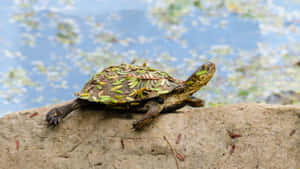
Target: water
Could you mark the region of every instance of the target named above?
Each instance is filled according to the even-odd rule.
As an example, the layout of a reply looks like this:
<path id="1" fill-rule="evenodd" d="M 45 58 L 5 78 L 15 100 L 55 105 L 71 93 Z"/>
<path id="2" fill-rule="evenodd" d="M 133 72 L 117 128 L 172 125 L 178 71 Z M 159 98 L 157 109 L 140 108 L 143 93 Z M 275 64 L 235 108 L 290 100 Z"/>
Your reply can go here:
<path id="1" fill-rule="evenodd" d="M 242 79 L 240 73 L 234 70 L 243 65 L 281 65 L 290 64 L 299 58 L 299 50 L 295 47 L 299 40 L 299 15 L 294 12 L 299 4 L 290 5 L 290 3 L 269 4 L 270 9 L 267 8 L 263 19 L 242 14 L 238 11 L 236 6 L 228 5 L 222 8 L 199 10 L 190 1 L 180 0 L 174 1 L 178 8 L 162 8 L 170 1 L 149 1 L 135 0 L 129 1 L 121 0 L 111 1 L 107 0 L 83 1 L 62 0 L 57 2 L 43 0 L 13 1 L 3 0 L 0 9 L 0 52 L 1 56 L 0 61 L 0 92 L 1 98 L 0 115 L 29 108 L 37 107 L 72 99 L 73 93 L 79 90 L 90 77 L 94 73 L 111 64 L 129 63 L 134 57 L 141 65 L 145 60 L 151 66 L 160 68 L 169 72 L 177 78 L 185 79 L 198 66 L 209 59 L 216 62 L 218 70 L 214 79 L 209 86 L 198 95 L 204 96 L 210 104 L 219 103 L 231 103 L 243 101 L 263 100 L 269 93 L 284 89 L 300 89 L 295 87 L 299 80 L 290 74 L 276 77 L 280 83 L 270 86 L 266 83 L 274 80 L 262 77 L 276 72 L 269 71 L 253 74 L 257 69 L 248 68 L 250 74 L 244 74 Z M 273 21 L 264 21 L 273 17 L 272 13 L 276 12 L 278 7 L 285 9 L 282 20 L 284 24 L 272 28 Z M 245 97 L 238 94 L 241 90 L 251 90 L 250 83 L 257 88 Z M 249 8 L 253 8 L 256 3 L 249 3 Z M 293 74 L 299 70 L 293 67 Z M 286 78 L 292 82 L 286 85 Z M 206 5 L 215 6 L 208 1 Z M 253 82 L 253 77 L 259 80 Z M 259 79 L 263 78 L 263 84 Z"/>

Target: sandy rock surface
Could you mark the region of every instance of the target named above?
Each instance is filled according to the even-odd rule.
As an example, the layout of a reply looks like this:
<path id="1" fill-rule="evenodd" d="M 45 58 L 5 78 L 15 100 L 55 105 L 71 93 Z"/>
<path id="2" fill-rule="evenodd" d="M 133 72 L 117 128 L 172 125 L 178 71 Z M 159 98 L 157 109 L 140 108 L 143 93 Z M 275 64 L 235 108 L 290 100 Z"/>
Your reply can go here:
<path id="1" fill-rule="evenodd" d="M 246 103 L 244 104 L 228 105 L 209 108 L 194 108 L 186 107 L 174 113 L 163 114 L 150 126 L 143 131 L 137 132 L 131 129 L 132 122 L 143 115 L 139 114 L 117 113 L 106 112 L 99 110 L 82 110 L 73 112 L 56 128 L 48 128 L 44 120 L 46 112 L 55 105 L 8 114 L 0 119 L 0 169 L 7 169 L 176 169 L 176 163 L 172 151 L 163 136 L 168 139 L 176 151 L 184 157 L 184 161 L 179 161 L 180 169 L 296 169 L 300 168 L 300 105 L 288 106 L 269 105 L 265 104 Z M 180 134 L 182 139 L 177 139 Z"/>

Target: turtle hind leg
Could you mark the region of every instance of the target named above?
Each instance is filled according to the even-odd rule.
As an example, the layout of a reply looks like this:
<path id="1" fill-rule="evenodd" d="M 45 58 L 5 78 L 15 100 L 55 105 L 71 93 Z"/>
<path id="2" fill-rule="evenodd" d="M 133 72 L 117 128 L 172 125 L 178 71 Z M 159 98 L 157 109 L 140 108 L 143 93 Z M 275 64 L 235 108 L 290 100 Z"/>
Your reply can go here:
<path id="1" fill-rule="evenodd" d="M 150 124 L 154 119 L 157 115 L 158 116 L 163 109 L 163 105 L 155 101 L 150 101 L 144 106 L 147 108 L 147 112 L 141 119 L 137 120 L 133 123 L 133 127 L 135 130 L 139 130 Z"/>
<path id="2" fill-rule="evenodd" d="M 191 97 L 186 100 L 185 101 L 186 104 L 192 107 L 203 107 L 205 105 L 205 101 L 196 97 L 192 96 L 189 96 Z"/>
<path id="3" fill-rule="evenodd" d="M 74 110 L 80 107 L 80 100 L 79 102 L 77 98 L 70 103 L 62 106 L 52 108 L 47 114 L 46 117 L 46 121 L 48 122 L 48 126 L 56 127 L 62 120 L 65 117 Z"/>

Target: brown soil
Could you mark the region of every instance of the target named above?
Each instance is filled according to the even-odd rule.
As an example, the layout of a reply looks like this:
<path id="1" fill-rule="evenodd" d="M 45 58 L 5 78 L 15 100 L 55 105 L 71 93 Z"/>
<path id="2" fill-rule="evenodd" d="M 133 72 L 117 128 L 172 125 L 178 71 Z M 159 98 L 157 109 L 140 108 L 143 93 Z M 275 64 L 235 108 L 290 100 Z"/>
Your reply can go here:
<path id="1" fill-rule="evenodd" d="M 56 128 L 48 128 L 44 119 L 47 111 L 55 105 L 8 114 L 0 119 L 0 169 L 7 169 L 139 169 L 176 169 L 176 163 L 172 152 L 168 144 L 162 137 L 165 136 L 184 161 L 179 161 L 180 169 L 296 169 L 300 168 L 300 105 L 284 106 L 249 103 L 245 104 L 228 105 L 209 108 L 194 108 L 186 107 L 175 113 L 164 114 L 158 117 L 153 124 L 142 131 L 138 132 L 132 130 L 131 125 L 134 120 L 142 116 L 141 114 L 113 113 L 94 110 L 75 111 L 69 116 Z M 178 140 L 178 135 L 182 136 Z"/>

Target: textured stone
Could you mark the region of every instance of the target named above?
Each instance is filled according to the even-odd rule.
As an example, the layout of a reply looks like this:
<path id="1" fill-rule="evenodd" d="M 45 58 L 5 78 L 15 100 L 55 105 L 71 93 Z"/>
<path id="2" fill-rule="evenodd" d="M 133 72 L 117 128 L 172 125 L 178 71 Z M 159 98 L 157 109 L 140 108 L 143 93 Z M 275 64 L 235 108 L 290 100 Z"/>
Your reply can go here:
<path id="1" fill-rule="evenodd" d="M 7 169 L 128 169 L 159 169 L 176 168 L 176 163 L 171 150 L 162 136 L 166 136 L 178 153 L 184 155 L 184 161 L 179 161 L 180 169 L 206 169 L 210 168 L 225 169 L 243 168 L 248 169 L 262 168 L 283 169 L 295 169 L 300 168 L 300 105 L 284 106 L 250 103 L 229 105 L 207 108 L 194 108 L 186 107 L 174 113 L 163 114 L 156 119 L 154 123 L 142 131 L 136 132 L 131 129 L 133 121 L 143 115 L 139 114 L 113 113 L 96 110 L 82 110 L 74 112 L 70 115 L 56 128 L 48 128 L 45 121 L 45 115 L 48 110 L 55 105 L 13 113 L 0 118 L 0 168 Z M 229 135 L 230 132 L 242 136 L 232 139 Z M 175 144 L 178 134 L 182 135 L 179 144 Z M 30 117 L 34 112 L 39 112 L 36 116 Z"/>

